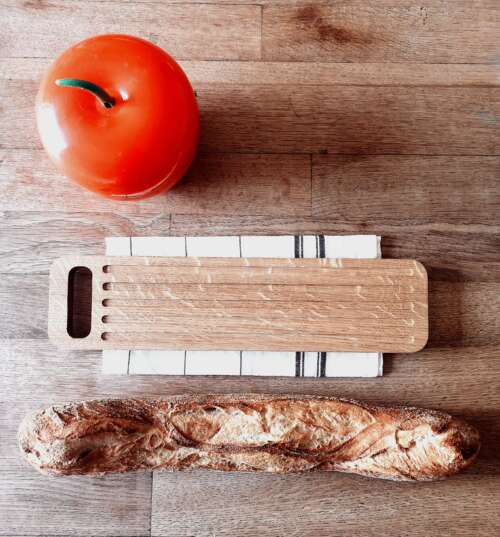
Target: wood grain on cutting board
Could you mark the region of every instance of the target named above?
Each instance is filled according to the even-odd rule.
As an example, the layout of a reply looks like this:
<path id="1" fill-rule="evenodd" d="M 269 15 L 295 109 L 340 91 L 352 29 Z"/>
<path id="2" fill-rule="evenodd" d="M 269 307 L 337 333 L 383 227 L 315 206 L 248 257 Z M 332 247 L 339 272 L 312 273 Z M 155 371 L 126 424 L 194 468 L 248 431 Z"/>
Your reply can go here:
<path id="1" fill-rule="evenodd" d="M 0 393 L 0 469 L 5 477 L 0 485 L 0 535 L 146 536 L 271 535 L 388 535 L 493 535 L 500 524 L 500 360 L 500 180 L 498 1 L 494 0 L 336 0 L 329 1 L 221 0 L 144 1 L 140 0 L 7 0 L 1 4 L 2 38 L 0 44 L 0 272 Z M 58 351 L 47 339 L 48 271 L 53 259 L 65 255 L 102 255 L 105 236 L 218 235 L 238 234 L 367 233 L 382 235 L 382 256 L 422 260 L 429 274 L 430 341 L 424 352 L 407 355 L 385 355 L 385 376 L 376 380 L 200 378 L 102 377 L 99 353 Z M 479 460 L 467 473 L 442 483 L 410 488 L 345 476 L 269 478 L 197 473 L 115 476 L 100 480 L 78 479 L 45 480 L 18 461 L 14 434 L 21 417 L 30 410 L 71 399 L 207 392 L 298 392 L 355 397 L 379 403 L 425 405 L 465 416 L 482 431 L 483 447 Z M 83 37 L 102 32 L 128 32 L 156 42 L 181 60 L 199 96 L 203 128 L 202 150 L 186 180 L 167 195 L 137 204 L 115 205 L 81 190 L 60 176 L 42 152 L 35 130 L 33 105 L 40 74 L 56 54 Z"/>
<path id="2" fill-rule="evenodd" d="M 416 352 L 426 344 L 428 335 L 427 274 L 424 267 L 414 260 L 221 258 L 175 257 L 94 257 L 62 257 L 51 267 L 49 307 L 49 337 L 55 344 L 65 348 L 96 349 L 108 348 L 141 349 L 149 347 L 157 349 L 293 351 Z M 92 296 L 91 323 L 88 334 L 73 337 L 67 327 L 72 302 L 80 304 L 79 290 L 69 290 L 68 280 L 78 267 L 84 267 L 93 274 L 88 293 Z"/>

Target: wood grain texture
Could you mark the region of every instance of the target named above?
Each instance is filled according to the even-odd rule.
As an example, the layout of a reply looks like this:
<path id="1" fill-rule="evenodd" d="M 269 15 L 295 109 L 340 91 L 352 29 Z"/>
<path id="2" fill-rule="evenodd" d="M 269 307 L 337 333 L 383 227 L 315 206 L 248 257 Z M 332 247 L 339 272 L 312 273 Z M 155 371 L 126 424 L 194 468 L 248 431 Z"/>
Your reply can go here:
<path id="1" fill-rule="evenodd" d="M 500 131 L 498 124 L 500 98 L 495 88 L 397 87 L 382 88 L 351 86 L 268 86 L 206 85 L 197 88 L 203 123 L 201 146 L 208 151 L 268 152 L 374 154 L 428 154 L 491 155 L 500 154 Z"/>
<path id="2" fill-rule="evenodd" d="M 498 224 L 500 220 L 500 157 L 428 157 L 382 156 L 340 156 L 318 155 L 313 157 L 313 215 L 319 217 L 336 217 L 342 220 L 349 219 L 361 223 L 388 224 L 405 220 L 409 224 L 423 224 L 429 221 L 462 224 Z M 352 211 L 354 205 L 357 211 Z"/>
<path id="3" fill-rule="evenodd" d="M 0 510 L 3 514 L 0 535 L 10 536 L 17 535 L 38 536 L 42 530 L 45 535 L 108 535 L 112 532 L 124 536 L 148 536 L 150 529 L 151 493 L 152 474 L 146 473 L 109 479 L 70 478 L 59 480 L 46 480 L 31 472 L 16 459 L 0 461 L 0 466 L 2 473 L 2 487 L 0 491 Z M 18 526 L 22 518 L 22 529 Z"/>
<path id="4" fill-rule="evenodd" d="M 315 234 L 324 231 L 328 234 L 352 234 L 358 232 L 372 233 L 376 230 L 380 230 L 383 234 L 400 232 L 410 234 L 415 231 L 422 232 L 440 232 L 444 234 L 463 233 L 481 233 L 494 236 L 498 231 L 500 226 L 493 223 L 489 224 L 469 224 L 438 222 L 427 222 L 418 225 L 414 224 L 407 226 L 404 218 L 390 222 L 372 223 L 359 222 L 357 215 L 356 207 L 352 207 L 353 220 L 347 213 L 344 220 L 338 220 L 334 218 L 303 217 L 270 217 L 226 215 L 194 215 L 172 214 L 171 229 L 178 233 L 183 229 L 193 231 L 201 226 L 211 224 L 210 235 L 220 235 L 225 230 L 227 234 L 236 234 L 235 229 L 241 229 L 243 234 L 266 234 L 266 229 L 268 234 L 298 234 L 294 231 L 303 230 L 305 234 Z"/>
<path id="5" fill-rule="evenodd" d="M 107 211 L 100 212 L 12 211 L 0 211 L 0 261 L 3 273 L 48 273 L 48 269 L 53 260 L 69 253 L 81 255 L 94 255 L 104 253 L 104 241 L 106 237 L 117 236 L 165 235 L 169 233 L 171 216 L 167 213 L 145 207 L 138 214 L 133 211 L 112 212 L 112 204 Z M 126 208 L 114 205 L 117 209 Z"/>
<path id="6" fill-rule="evenodd" d="M 213 155 L 199 154 L 184 180 L 171 191 L 139 203 L 116 203 L 83 190 L 59 174 L 42 150 L 0 150 L 0 178 L 3 188 L 4 195 L 0 201 L 0 210 L 19 211 L 60 211 L 91 212 L 100 211 L 114 214 L 113 218 L 139 220 L 145 215 L 152 216 L 155 212 L 159 218 L 162 213 L 211 214 L 222 214 L 235 211 L 239 214 L 272 215 L 289 214 L 310 215 L 311 201 L 310 157 L 303 155 Z M 55 189 L 59 192 L 57 196 L 47 195 Z"/>
<path id="7" fill-rule="evenodd" d="M 300 6 L 314 4 L 314 0 L 252 0 L 252 5 L 271 6 L 277 6 L 285 4 L 293 6 Z M 463 7 L 493 8 L 497 5 L 495 0 L 454 0 L 454 6 Z M 210 4 L 233 5 L 248 4 L 249 0 L 204 0 L 203 3 Z M 445 7 L 450 4 L 450 0 L 422 0 L 417 4 L 423 6 Z M 351 3 L 356 6 L 356 1 L 350 0 L 328 0 L 328 4 L 335 6 L 341 6 L 347 3 Z M 168 0 L 168 4 L 198 4 L 201 0 Z M 398 0 L 398 6 L 410 8 L 416 4 L 416 0 Z M 395 3 L 394 0 L 378 0 L 377 5 L 383 7 L 393 7 Z M 108 0 L 117 4 L 124 3 L 134 3 L 138 0 Z M 90 3 L 94 2 L 98 2 L 101 0 L 86 0 Z M 4 0 L 7 2 L 15 2 L 19 0 Z M 33 0 L 36 2 L 43 2 L 43 0 Z M 362 4 L 361 0 L 357 0 L 357 3 Z M 165 0 L 156 0 L 162 2 Z"/>
<path id="8" fill-rule="evenodd" d="M 369 63 L 296 62 L 237 60 L 183 60 L 176 58 L 193 85 L 210 84 L 238 84 L 250 85 L 269 84 L 324 85 L 328 86 L 345 85 L 380 86 L 500 86 L 500 71 L 497 65 L 479 64 Z M 8 79 L 36 83 L 50 64 L 50 58 L 17 57 L 9 58 L 0 57 L 0 79 Z"/>
<path id="9" fill-rule="evenodd" d="M 498 60 L 498 26 L 500 22 L 500 9 L 489 1 L 468 6 L 451 0 L 436 2 L 394 2 L 389 6 L 376 0 L 335 3 L 333 5 L 314 3 L 298 6 L 272 5 L 264 7 L 262 36 L 263 58 L 271 60 L 321 60 L 337 62 L 370 62 L 493 63 Z M 474 36 L 481 34 L 481 39 L 477 40 Z"/>
<path id="10" fill-rule="evenodd" d="M 272 535 L 293 534 L 299 524 L 302 536 L 329 535 L 332 523 L 351 529 L 358 535 L 371 535 L 388 532 L 388 512 L 394 512 L 394 519 L 389 528 L 395 534 L 404 533 L 409 524 L 415 528 L 411 535 L 424 536 L 442 534 L 447 535 L 451 526 L 455 535 L 468 535 L 466 531 L 456 528 L 454 515 L 466 501 L 470 508 L 461 517 L 461 526 L 473 525 L 478 535 L 488 535 L 494 532 L 495 505 L 484 506 L 490 497 L 498 497 L 499 487 L 495 478 L 477 480 L 474 476 L 464 475 L 461 480 L 455 479 L 430 487 L 424 484 L 417 497 L 411 487 L 372 486 L 368 480 L 360 478 L 348 479 L 344 476 L 330 478 L 322 476 L 317 478 L 311 474 L 301 480 L 297 475 L 284 478 L 254 477 L 246 480 L 242 475 L 232 475 L 228 478 L 218 474 L 213 478 L 201 472 L 193 472 L 186 476 L 169 474 L 154 474 L 152 535 L 177 537 L 223 535 L 254 536 L 257 532 Z M 443 513 L 439 505 L 443 497 L 447 498 L 447 512 Z M 421 520 L 416 513 L 425 512 L 429 515 Z M 404 517 L 396 513 L 402 509 L 408 510 Z M 197 499 L 196 506 L 190 500 L 194 495 Z M 178 491 L 175 495 L 167 494 L 172 490 Z M 304 490 L 312 490 L 310 494 L 304 495 Z M 252 516 L 256 512 L 260 513 L 258 517 Z"/>
<path id="11" fill-rule="evenodd" d="M 250 60 L 183 60 L 176 58 L 188 77 L 192 84 L 232 84 L 249 85 L 270 84 L 277 85 L 292 84 L 310 86 L 490 86 L 500 86 L 500 68 L 494 64 L 447 63 L 443 64 L 413 63 L 357 63 L 256 61 Z M 31 57 L 13 58 L 0 57 L 0 79 L 21 80 L 26 82 L 37 83 L 51 62 L 51 58 L 35 58 Z"/>
<path id="12" fill-rule="evenodd" d="M 149 345 L 155 348 L 209 350 L 229 350 L 318 351 L 415 352 L 425 345 L 428 335 L 427 296 L 427 275 L 423 266 L 412 260 L 371 260 L 206 258 L 102 257 L 59 258 L 51 267 L 48 330 L 51 341 L 62 348 L 96 349 L 103 348 L 144 348 Z M 91 324 L 85 337 L 73 338 L 67 329 L 70 307 L 70 295 L 76 301 L 74 292 L 68 291 L 68 279 L 74 267 L 87 267 L 92 272 L 91 307 Z M 120 291 L 131 284 L 144 300 L 128 302 L 129 293 Z M 215 285 L 224 289 L 220 296 L 210 292 L 211 300 L 207 300 L 204 291 Z M 227 286 L 232 292 L 235 284 L 241 291 L 238 301 L 227 297 Z M 171 285 L 184 287 L 184 295 L 176 294 Z M 293 287 L 294 291 L 288 297 L 283 288 Z M 308 291 L 312 283 L 315 292 L 312 296 Z M 274 298 L 277 287 L 280 300 Z"/>
<path id="13" fill-rule="evenodd" d="M 36 275 L 28 279 L 18 275 L 3 274 L 0 279 L 0 300 L 2 304 L 0 311 L 0 337 L 12 339 L 37 338 L 46 338 L 49 288 L 46 275 Z"/>
<path id="14" fill-rule="evenodd" d="M 427 230 L 424 224 L 420 232 L 418 226 L 409 226 L 399 231 L 389 230 L 384 235 L 382 246 L 383 257 L 406 258 L 412 258 L 417 256 L 426 267 L 430 280 L 445 282 L 471 281 L 500 282 L 500 234 L 494 223 L 489 226 L 464 226 L 453 232 L 446 231 L 449 225 L 436 225 L 436 229 Z M 470 231 L 465 231 L 469 227 Z"/>
<path id="15" fill-rule="evenodd" d="M 173 5 L 169 3 L 149 3 L 139 2 L 118 4 L 107 0 L 90 4 L 84 1 L 60 0 L 41 2 L 36 0 L 8 2 L 2 7 L 3 37 L 0 46 L 0 56 L 5 57 L 54 57 L 73 44 L 92 35 L 111 33 L 131 34 L 151 41 L 167 50 L 177 58 L 202 59 L 260 59 L 260 37 L 261 11 L 257 5 L 241 5 L 227 9 L 223 6 L 202 4 L 182 5 Z M 19 39 L 19 35 L 24 35 L 27 27 L 30 33 L 29 39 Z"/>
<path id="16" fill-rule="evenodd" d="M 195 85 L 200 107 L 202 124 L 201 149 L 208 152 L 267 153 L 312 153 L 385 154 L 389 153 L 418 154 L 500 155 L 500 130 L 497 123 L 500 113 L 500 99 L 495 87 L 447 87 L 391 86 L 384 88 L 373 86 L 290 85 L 261 83 L 252 85 L 240 84 L 201 83 Z M 0 110 L 0 146 L 6 148 L 40 148 L 40 143 L 35 128 L 33 105 L 38 84 L 35 80 L 25 80 L 22 75 L 20 79 L 8 77 L 0 79 L 0 98 L 11 105 Z"/>
<path id="17" fill-rule="evenodd" d="M 500 82 L 500 71 L 497 65 L 471 64 L 373 63 L 338 63 L 320 62 L 232 61 L 217 62 L 207 61 L 182 61 L 181 65 L 194 85 L 209 84 L 234 84 L 257 85 L 262 84 L 285 85 L 324 85 L 329 86 L 346 85 L 377 86 L 381 87 L 390 86 L 498 86 Z M 27 60 L 10 60 L 9 72 L 23 72 L 21 63 Z"/>
<path id="18" fill-rule="evenodd" d="M 205 60 L 178 60 L 194 87 L 206 84 L 230 84 L 256 86 L 261 85 L 342 86 L 375 86 L 379 87 L 404 86 L 440 86 L 495 87 L 500 85 L 500 68 L 496 65 L 474 64 L 378 63 L 286 62 L 263 61 Z M 51 62 L 48 58 L 0 58 L 0 80 L 22 81 L 35 86 Z"/>

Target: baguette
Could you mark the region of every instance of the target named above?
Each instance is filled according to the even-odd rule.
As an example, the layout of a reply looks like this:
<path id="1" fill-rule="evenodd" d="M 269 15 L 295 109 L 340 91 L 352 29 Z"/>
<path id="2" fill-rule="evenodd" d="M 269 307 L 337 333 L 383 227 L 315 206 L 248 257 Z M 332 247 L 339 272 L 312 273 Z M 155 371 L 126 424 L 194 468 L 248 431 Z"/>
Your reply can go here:
<path id="1" fill-rule="evenodd" d="M 479 433 L 474 428 L 463 421 L 441 412 L 407 407 L 385 407 L 328 397 L 242 394 L 232 395 L 181 396 L 150 400 L 136 399 L 97 400 L 50 407 L 26 418 L 21 424 L 18 435 L 20 450 L 29 463 L 44 474 L 61 475 L 87 474 L 94 475 L 135 470 L 179 470 L 200 468 L 229 471 L 253 471 L 285 473 L 319 470 L 348 472 L 391 480 L 422 481 L 440 479 L 456 473 L 466 467 L 476 458 L 480 445 Z"/>

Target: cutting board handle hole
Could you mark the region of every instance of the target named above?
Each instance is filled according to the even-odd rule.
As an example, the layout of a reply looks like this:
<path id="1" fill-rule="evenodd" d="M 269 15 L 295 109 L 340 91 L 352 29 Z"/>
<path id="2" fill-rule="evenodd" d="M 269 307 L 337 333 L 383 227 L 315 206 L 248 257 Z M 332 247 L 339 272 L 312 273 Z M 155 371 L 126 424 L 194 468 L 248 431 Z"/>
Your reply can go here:
<path id="1" fill-rule="evenodd" d="M 78 266 L 72 268 L 68 275 L 68 286 L 67 319 L 67 332 L 73 338 L 85 338 L 91 333 L 92 296 L 92 272 L 88 267 Z"/>

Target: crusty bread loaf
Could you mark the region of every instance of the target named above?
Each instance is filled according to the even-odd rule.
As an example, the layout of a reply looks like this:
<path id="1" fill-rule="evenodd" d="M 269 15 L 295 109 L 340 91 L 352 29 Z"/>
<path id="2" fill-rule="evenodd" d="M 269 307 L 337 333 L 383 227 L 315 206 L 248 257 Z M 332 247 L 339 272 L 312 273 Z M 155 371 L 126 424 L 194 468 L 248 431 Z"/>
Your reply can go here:
<path id="1" fill-rule="evenodd" d="M 94 475 L 142 469 L 178 470 L 200 468 L 231 471 L 258 471 L 284 473 L 317 470 L 333 470 L 395 480 L 432 480 L 449 476 L 468 466 L 476 457 L 480 444 L 478 432 L 465 422 L 442 412 L 405 407 L 380 407 L 342 399 L 319 397 L 243 394 L 232 395 L 182 396 L 151 400 L 127 399 L 90 401 L 50 407 L 25 419 L 19 428 L 19 444 L 24 457 L 42 473 L 59 475 L 80 474 Z"/>

